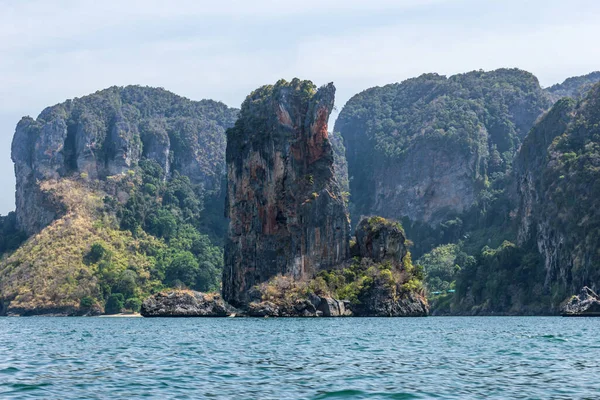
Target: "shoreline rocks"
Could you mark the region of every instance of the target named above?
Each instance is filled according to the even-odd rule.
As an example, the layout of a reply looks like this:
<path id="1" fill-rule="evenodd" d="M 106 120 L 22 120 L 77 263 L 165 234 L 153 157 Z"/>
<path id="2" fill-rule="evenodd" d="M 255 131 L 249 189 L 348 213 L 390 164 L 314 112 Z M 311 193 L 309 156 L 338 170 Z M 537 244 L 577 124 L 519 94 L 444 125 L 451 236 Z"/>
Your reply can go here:
<path id="1" fill-rule="evenodd" d="M 309 299 L 297 301 L 293 306 L 279 305 L 274 302 L 270 301 L 253 302 L 248 305 L 247 316 L 254 317 L 350 317 L 354 316 L 351 307 L 350 302 L 346 300 L 340 300 L 329 297 L 321 297 L 314 295 L 309 295 Z"/>
<path id="2" fill-rule="evenodd" d="M 28 317 L 33 316 L 56 317 L 94 316 L 102 315 L 102 310 L 98 308 L 83 309 L 78 307 L 70 306 L 39 307 L 35 308 L 15 307 L 10 307 L 10 304 L 0 304 L 0 316 L 15 317 Z"/>
<path id="3" fill-rule="evenodd" d="M 179 290 L 170 292 L 162 292 L 148 298 L 143 302 L 140 313 L 144 317 L 227 317 L 239 313 L 239 311 L 232 307 L 221 298 L 220 294 L 210 293 L 203 293 L 186 290 Z"/>
<path id="4" fill-rule="evenodd" d="M 561 310 L 561 315 L 567 317 L 583 317 L 587 316 L 592 317 L 600 317 L 600 297 L 592 290 L 589 287 L 585 286 L 578 295 L 572 296 L 563 306 Z"/>
<path id="5" fill-rule="evenodd" d="M 307 299 L 298 301 L 292 306 L 277 303 L 270 301 L 252 302 L 244 309 L 237 309 L 225 302 L 219 294 L 211 293 L 203 293 L 187 290 L 181 290 L 170 292 L 162 292 L 150 297 L 144 301 L 140 312 L 142 317 L 216 317 L 299 318 L 360 317 L 400 317 L 407 316 L 411 317 L 426 316 L 428 311 L 426 303 L 416 298 L 402 299 L 396 301 L 382 302 L 383 306 L 378 308 L 371 305 L 363 307 L 352 304 L 347 300 L 343 300 L 313 295 Z"/>

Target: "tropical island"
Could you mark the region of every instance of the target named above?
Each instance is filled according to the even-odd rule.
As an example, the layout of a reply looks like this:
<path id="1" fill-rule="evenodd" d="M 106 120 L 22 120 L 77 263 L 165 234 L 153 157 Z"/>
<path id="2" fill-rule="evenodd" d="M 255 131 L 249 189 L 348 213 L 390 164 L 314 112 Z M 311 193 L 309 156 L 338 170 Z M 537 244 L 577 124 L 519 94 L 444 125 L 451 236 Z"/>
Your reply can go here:
<path id="1" fill-rule="evenodd" d="M 599 195 L 600 73 L 566 79 L 565 83 L 542 90 L 535 75 L 516 69 L 475 71 L 448 77 L 430 74 L 358 93 L 343 107 L 332 131 L 328 126 L 336 92 L 332 83 L 318 88 L 310 81 L 281 80 L 253 91 L 238 110 L 212 100 L 192 101 L 164 90 L 140 86 L 113 87 L 45 109 L 36 119 L 24 117 L 17 125 L 11 150 L 17 180 L 15 212 L 1 218 L 0 315 L 94 315 L 141 311 L 145 316 L 304 316 L 550 315 L 577 308 L 575 297 L 585 287 L 597 291 L 600 222 L 594 212 Z"/>

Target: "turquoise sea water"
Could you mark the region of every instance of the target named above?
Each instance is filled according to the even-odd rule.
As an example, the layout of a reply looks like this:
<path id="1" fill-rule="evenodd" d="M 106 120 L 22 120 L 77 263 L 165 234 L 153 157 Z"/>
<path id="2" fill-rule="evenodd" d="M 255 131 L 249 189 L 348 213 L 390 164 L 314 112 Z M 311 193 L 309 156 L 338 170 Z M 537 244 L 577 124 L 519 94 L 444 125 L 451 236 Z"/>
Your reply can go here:
<path id="1" fill-rule="evenodd" d="M 264 399 L 302 398 L 313 399 L 369 398 L 396 399 L 445 398 L 451 399 L 510 398 L 563 399 L 600 398 L 600 319 L 548 317 L 435 317 L 411 319 L 158 319 L 103 318 L 0 318 L 0 399 L 49 398 L 67 399 L 164 398 L 193 399 L 199 398 Z"/>

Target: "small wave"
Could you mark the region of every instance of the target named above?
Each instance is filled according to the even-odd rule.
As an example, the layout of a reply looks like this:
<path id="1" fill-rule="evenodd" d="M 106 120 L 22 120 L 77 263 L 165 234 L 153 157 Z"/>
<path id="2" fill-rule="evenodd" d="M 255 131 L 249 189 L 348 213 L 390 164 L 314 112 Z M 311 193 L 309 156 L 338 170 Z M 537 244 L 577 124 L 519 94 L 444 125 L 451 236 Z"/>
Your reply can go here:
<path id="1" fill-rule="evenodd" d="M 366 392 L 358 390 L 346 389 L 345 390 L 326 392 L 322 393 L 314 398 L 315 400 L 330 399 L 353 398 L 372 398 L 393 399 L 398 400 L 411 399 L 415 399 L 419 397 L 415 395 L 410 393 L 393 393 L 371 392 Z"/>
<path id="2" fill-rule="evenodd" d="M 542 335 L 538 336 L 538 337 L 546 340 L 552 342 L 568 342 L 568 339 L 555 335 L 547 334 L 549 335 Z"/>
<path id="3" fill-rule="evenodd" d="M 12 387 L 16 391 L 20 392 L 25 391 L 30 391 L 39 389 L 52 385 L 49 383 L 29 384 L 21 383 L 14 383 L 9 386 Z"/>
<path id="4" fill-rule="evenodd" d="M 0 374 L 11 374 L 21 371 L 17 368 L 15 367 L 6 367 L 8 368 L 0 369 Z"/>

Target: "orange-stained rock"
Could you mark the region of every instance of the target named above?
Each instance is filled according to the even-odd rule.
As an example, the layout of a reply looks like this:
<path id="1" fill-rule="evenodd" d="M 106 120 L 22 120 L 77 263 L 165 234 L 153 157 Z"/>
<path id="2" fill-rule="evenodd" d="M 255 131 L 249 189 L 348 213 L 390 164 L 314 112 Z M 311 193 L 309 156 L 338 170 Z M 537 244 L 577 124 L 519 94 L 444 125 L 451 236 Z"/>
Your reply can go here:
<path id="1" fill-rule="evenodd" d="M 226 216 L 231 219 L 225 249 L 225 264 L 223 282 L 223 295 L 226 300 L 236 305 L 247 304 L 252 300 L 251 292 L 254 287 L 279 274 L 299 279 L 311 278 L 319 270 L 337 265 L 348 258 L 350 228 L 346 208 L 333 169 L 334 155 L 327 131 L 327 122 L 334 103 L 335 87 L 331 83 L 318 89 L 311 82 L 295 79 L 290 82 L 280 80 L 277 84 L 261 87 L 249 95 L 243 104 L 239 119 L 233 128 L 229 129 L 226 156 L 228 179 L 226 209 Z"/>

